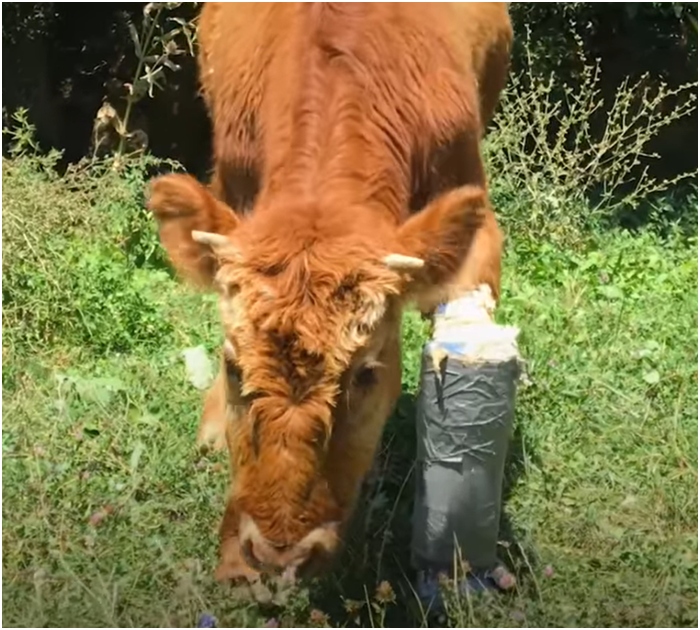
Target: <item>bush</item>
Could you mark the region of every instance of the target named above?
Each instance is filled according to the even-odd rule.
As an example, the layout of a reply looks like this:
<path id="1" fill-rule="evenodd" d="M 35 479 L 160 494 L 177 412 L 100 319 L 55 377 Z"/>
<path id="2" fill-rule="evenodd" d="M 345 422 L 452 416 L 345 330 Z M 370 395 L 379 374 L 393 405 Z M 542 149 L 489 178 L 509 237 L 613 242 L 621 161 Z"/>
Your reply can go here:
<path id="1" fill-rule="evenodd" d="M 97 352 L 126 351 L 135 347 L 151 347 L 163 341 L 169 333 L 169 321 L 159 314 L 162 309 L 158 289 L 167 273 L 145 273 L 145 267 L 160 267 L 165 265 L 158 243 L 155 227 L 143 207 L 143 192 L 153 159 L 145 158 L 131 161 L 119 171 L 112 169 L 109 162 L 79 164 L 61 177 L 54 171 L 59 155 L 55 152 L 41 158 L 32 152 L 33 129 L 27 122 L 23 111 L 16 115 L 19 130 L 15 132 L 12 160 L 3 159 L 3 322 L 6 346 L 20 344 L 36 350 L 59 339 L 69 344 L 89 348 Z"/>
<path id="2" fill-rule="evenodd" d="M 659 157 L 648 151 L 648 144 L 667 126 L 696 110 L 697 81 L 672 88 L 661 81 L 655 89 L 648 87 L 648 74 L 634 82 L 625 81 L 618 87 L 612 103 L 601 97 L 599 61 L 591 62 L 584 56 L 582 43 L 578 39 L 581 70 L 577 79 L 567 83 L 558 81 L 553 73 L 538 73 L 536 59 L 529 55 L 524 71 L 512 75 L 483 147 L 492 177 L 492 195 L 507 227 L 531 238 L 556 240 L 567 246 L 575 246 L 589 228 L 618 219 L 622 212 L 637 208 L 657 195 L 696 175 L 697 170 L 667 179 L 658 179 L 648 175 L 649 161 Z"/>

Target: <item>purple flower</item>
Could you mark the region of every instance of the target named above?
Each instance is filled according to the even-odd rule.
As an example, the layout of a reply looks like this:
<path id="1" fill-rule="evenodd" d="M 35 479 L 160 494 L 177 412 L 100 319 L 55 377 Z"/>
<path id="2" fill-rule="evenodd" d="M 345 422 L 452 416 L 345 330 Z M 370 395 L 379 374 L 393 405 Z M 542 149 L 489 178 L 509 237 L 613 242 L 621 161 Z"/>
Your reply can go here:
<path id="1" fill-rule="evenodd" d="M 200 616 L 199 621 L 197 627 L 200 628 L 216 628 L 216 618 L 209 614 L 205 613 Z"/>

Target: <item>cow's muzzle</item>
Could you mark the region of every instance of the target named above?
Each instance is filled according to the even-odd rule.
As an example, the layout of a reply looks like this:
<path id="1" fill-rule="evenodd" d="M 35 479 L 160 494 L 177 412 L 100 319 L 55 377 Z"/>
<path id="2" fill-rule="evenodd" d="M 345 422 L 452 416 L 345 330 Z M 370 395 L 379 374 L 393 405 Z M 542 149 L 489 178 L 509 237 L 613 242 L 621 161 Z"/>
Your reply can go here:
<path id="1" fill-rule="evenodd" d="M 310 532 L 300 541 L 291 545 L 278 545 L 266 539 L 253 519 L 243 512 L 240 519 L 239 536 L 242 557 L 251 568 L 261 573 L 282 574 L 285 579 L 292 582 L 301 577 L 309 577 L 319 572 L 335 555 L 340 543 L 339 528 L 340 524 L 336 522 L 328 523 L 318 527 Z"/>

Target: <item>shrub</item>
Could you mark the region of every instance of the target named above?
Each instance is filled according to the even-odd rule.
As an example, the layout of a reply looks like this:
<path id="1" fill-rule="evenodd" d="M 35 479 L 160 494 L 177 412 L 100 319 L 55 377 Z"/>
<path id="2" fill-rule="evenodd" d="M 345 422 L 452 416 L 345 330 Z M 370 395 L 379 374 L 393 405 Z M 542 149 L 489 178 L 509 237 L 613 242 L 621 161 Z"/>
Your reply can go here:
<path id="1" fill-rule="evenodd" d="M 539 74 L 534 58 L 528 56 L 524 71 L 512 75 L 484 145 L 484 152 L 492 175 L 494 200 L 507 227 L 534 238 L 556 240 L 570 246 L 576 244 L 587 229 L 602 222 L 615 219 L 624 210 L 634 209 L 654 195 L 667 190 L 698 173 L 683 173 L 670 179 L 655 179 L 648 174 L 649 160 L 658 159 L 658 155 L 648 153 L 648 143 L 671 123 L 695 111 L 697 81 L 672 88 L 662 81 L 655 90 L 647 86 L 648 74 L 634 82 L 625 81 L 618 88 L 612 102 L 606 104 L 600 90 L 600 61 L 590 62 L 582 52 L 582 43 L 578 40 L 581 71 L 576 82 L 562 83 L 552 74 Z"/>
<path id="2" fill-rule="evenodd" d="M 149 168 L 153 165 L 154 158 L 132 160 L 117 172 L 106 162 L 78 165 L 60 177 L 54 169 L 59 153 L 39 156 L 32 152 L 33 127 L 27 123 L 25 111 L 14 115 L 17 128 L 14 134 L 13 159 L 3 159 L 3 324 L 5 332 L 5 347 L 20 344 L 36 350 L 57 339 L 98 351 L 125 351 L 133 347 L 147 347 L 159 344 L 169 332 L 168 319 L 161 316 L 161 305 L 158 289 L 167 273 L 145 273 L 144 268 L 164 265 L 155 230 L 143 207 L 143 193 Z"/>

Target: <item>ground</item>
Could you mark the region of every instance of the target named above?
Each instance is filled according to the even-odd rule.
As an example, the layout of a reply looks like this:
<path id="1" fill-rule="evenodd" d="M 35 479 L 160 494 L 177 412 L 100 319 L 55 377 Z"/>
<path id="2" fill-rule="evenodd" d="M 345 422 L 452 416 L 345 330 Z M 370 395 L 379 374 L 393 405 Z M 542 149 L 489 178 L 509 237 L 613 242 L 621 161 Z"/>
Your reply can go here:
<path id="1" fill-rule="evenodd" d="M 143 166 L 115 173 L 108 168 L 58 177 L 34 157 L 3 160 L 3 520 L 3 626 L 195 626 L 200 613 L 214 614 L 220 626 L 329 625 L 418 626 L 422 622 L 409 586 L 408 543 L 415 441 L 412 408 L 425 332 L 417 315 L 408 313 L 404 327 L 404 395 L 386 430 L 381 456 L 362 505 L 355 533 L 338 571 L 281 607 L 259 607 L 213 582 L 218 525 L 228 473 L 224 456 L 203 456 L 193 446 L 203 393 L 188 379 L 182 350 L 202 345 L 214 360 L 220 337 L 214 299 L 183 286 L 168 271 L 143 208 Z M 506 245 L 504 291 L 498 319 L 521 327 L 521 346 L 528 365 L 528 379 L 519 389 L 516 424 L 508 465 L 501 552 L 519 573 L 516 592 L 499 598 L 450 600 L 450 626 L 638 626 L 697 626 L 697 390 L 697 239 L 670 232 L 663 237 L 648 229 L 633 233 L 611 230 L 598 232 L 584 247 L 567 248 L 509 232 Z"/>

